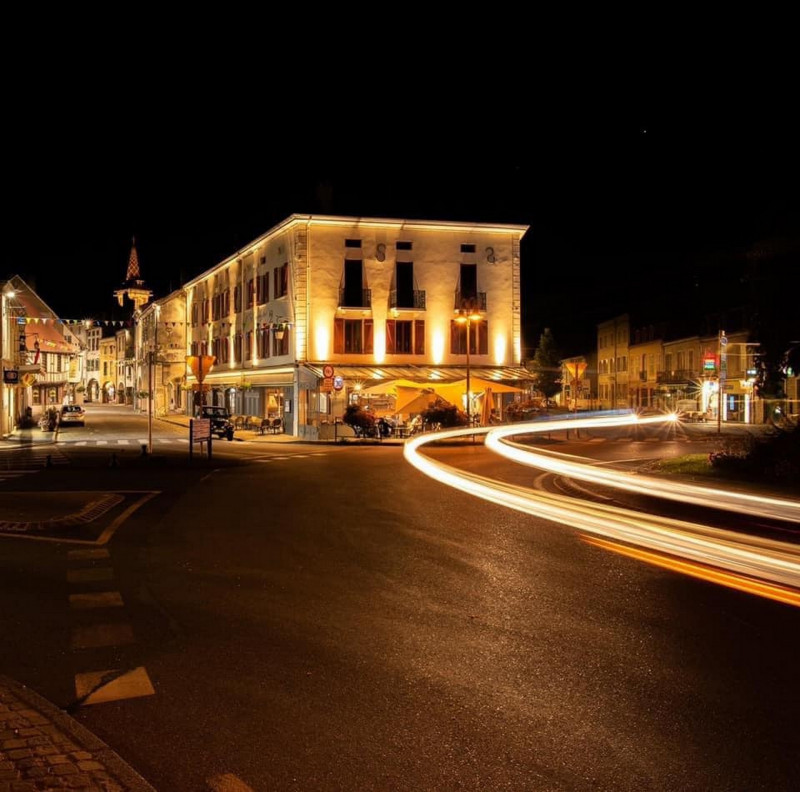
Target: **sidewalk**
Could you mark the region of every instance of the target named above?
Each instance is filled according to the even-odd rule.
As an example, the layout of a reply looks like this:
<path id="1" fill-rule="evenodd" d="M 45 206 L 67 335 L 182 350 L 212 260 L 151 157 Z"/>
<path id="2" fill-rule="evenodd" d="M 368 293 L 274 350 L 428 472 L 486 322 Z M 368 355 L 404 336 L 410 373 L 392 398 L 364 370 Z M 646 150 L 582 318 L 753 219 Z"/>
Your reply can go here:
<path id="1" fill-rule="evenodd" d="M 105 744 L 70 716 L 28 688 L 4 676 L 0 676 L 0 792 L 36 792 L 55 789 L 80 789 L 89 792 L 155 792 L 154 788 Z"/>

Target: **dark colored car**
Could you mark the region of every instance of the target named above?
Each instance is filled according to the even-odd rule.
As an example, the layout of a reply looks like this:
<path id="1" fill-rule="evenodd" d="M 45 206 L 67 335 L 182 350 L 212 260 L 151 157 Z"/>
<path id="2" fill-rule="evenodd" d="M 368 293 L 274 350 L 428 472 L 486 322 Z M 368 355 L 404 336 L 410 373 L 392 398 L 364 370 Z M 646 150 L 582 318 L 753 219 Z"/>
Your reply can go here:
<path id="1" fill-rule="evenodd" d="M 212 434 L 216 435 L 221 439 L 223 437 L 232 442 L 234 435 L 234 425 L 230 418 L 230 414 L 225 407 L 204 405 L 201 409 L 199 418 L 209 418 L 211 421 L 211 430 Z"/>

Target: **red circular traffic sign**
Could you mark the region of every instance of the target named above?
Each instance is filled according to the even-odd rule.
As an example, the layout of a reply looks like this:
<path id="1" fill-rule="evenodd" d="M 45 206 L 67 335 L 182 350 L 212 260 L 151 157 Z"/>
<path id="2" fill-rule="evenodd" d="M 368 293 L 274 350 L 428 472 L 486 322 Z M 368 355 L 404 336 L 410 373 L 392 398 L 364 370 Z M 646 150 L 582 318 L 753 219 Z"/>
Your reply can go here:
<path id="1" fill-rule="evenodd" d="M 332 378 L 334 375 L 334 368 L 331 364 L 326 364 L 323 368 L 323 376 L 326 378 Z"/>

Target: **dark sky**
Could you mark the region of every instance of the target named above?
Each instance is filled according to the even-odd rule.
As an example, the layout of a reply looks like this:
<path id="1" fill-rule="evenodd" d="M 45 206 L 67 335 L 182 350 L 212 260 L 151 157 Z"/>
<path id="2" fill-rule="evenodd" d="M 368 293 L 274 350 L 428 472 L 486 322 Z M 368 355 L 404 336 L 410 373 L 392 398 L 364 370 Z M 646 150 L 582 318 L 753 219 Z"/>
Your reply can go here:
<path id="1" fill-rule="evenodd" d="M 515 83 L 514 91 L 487 95 L 484 85 L 460 84 L 456 90 L 419 97 L 412 92 L 325 91 L 313 88 L 276 92 L 271 84 L 257 97 L 175 80 L 126 93 L 95 85 L 92 91 L 74 91 L 66 78 L 45 96 L 18 95 L 16 118 L 5 163 L 6 223 L 2 250 L 4 275 L 22 274 L 61 317 L 128 318 L 116 306 L 111 294 L 124 278 L 131 236 L 135 234 L 143 276 L 159 297 L 210 267 L 293 212 L 530 224 L 522 249 L 523 313 L 526 347 L 533 348 L 543 327 L 551 327 L 565 354 L 593 346 L 595 322 L 638 307 L 658 318 L 687 308 L 686 290 L 712 290 L 727 261 L 766 237 L 800 238 L 798 140 L 790 108 L 754 107 L 742 101 L 710 105 L 700 93 L 690 102 L 609 98 L 601 92 L 540 96 Z M 799 267 L 780 275 L 787 296 L 797 284 Z"/>

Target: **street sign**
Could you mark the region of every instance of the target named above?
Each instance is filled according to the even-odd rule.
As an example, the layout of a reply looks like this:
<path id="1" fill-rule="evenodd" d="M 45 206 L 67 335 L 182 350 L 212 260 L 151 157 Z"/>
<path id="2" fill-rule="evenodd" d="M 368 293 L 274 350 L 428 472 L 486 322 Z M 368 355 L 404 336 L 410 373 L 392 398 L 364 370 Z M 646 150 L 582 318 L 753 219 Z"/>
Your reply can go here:
<path id="1" fill-rule="evenodd" d="M 208 373 L 216 361 L 216 357 L 212 355 L 201 355 L 197 356 L 191 355 L 186 357 L 186 361 L 195 377 L 202 383 Z"/>
<path id="2" fill-rule="evenodd" d="M 190 419 L 190 433 L 192 442 L 207 441 L 211 436 L 211 421 L 210 417 L 205 419 Z"/>
<path id="3" fill-rule="evenodd" d="M 334 390 L 338 391 L 343 388 L 344 381 L 342 376 L 337 376 L 333 378 L 333 386 Z"/>
<path id="4" fill-rule="evenodd" d="M 17 369 L 4 369 L 4 383 L 7 384 L 14 385 L 18 384 L 19 380 L 19 373 Z"/>
<path id="5" fill-rule="evenodd" d="M 333 377 L 327 377 L 322 380 L 321 390 L 330 392 L 333 388 Z"/>
<path id="6" fill-rule="evenodd" d="M 334 368 L 331 364 L 326 364 L 323 368 L 323 377 L 327 379 L 333 378 L 334 374 Z"/>

